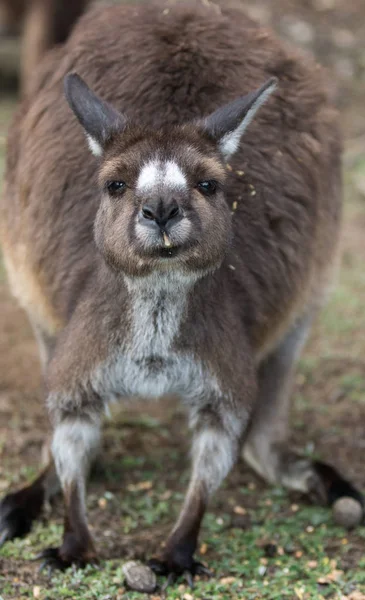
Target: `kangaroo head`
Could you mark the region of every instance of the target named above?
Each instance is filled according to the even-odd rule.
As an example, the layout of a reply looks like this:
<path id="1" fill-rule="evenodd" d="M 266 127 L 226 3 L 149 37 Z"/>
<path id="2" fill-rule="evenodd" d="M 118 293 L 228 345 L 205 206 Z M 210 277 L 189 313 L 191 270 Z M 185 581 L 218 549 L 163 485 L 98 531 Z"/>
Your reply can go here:
<path id="1" fill-rule="evenodd" d="M 91 150 L 99 159 L 100 206 L 95 221 L 95 242 L 109 266 L 130 276 L 143 275 L 157 269 L 177 269 L 198 274 L 218 267 L 222 262 L 231 237 L 231 212 L 225 198 L 226 162 L 238 149 L 241 137 L 257 110 L 275 89 L 277 80 L 271 78 L 261 88 L 218 109 L 211 115 L 193 122 L 175 126 L 168 126 L 155 130 L 130 121 L 113 107 L 95 95 L 77 74 L 69 74 L 65 80 L 66 98 L 84 130 Z"/>

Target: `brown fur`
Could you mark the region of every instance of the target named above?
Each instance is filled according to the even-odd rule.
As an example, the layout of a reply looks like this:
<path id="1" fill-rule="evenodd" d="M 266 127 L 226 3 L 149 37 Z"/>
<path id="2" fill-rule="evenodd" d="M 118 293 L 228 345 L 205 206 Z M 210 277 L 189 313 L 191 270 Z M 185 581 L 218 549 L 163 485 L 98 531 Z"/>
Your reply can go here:
<path id="1" fill-rule="evenodd" d="M 82 419 L 84 426 L 97 418 L 104 406 L 91 378 L 125 339 L 130 339 L 133 297 L 128 291 L 124 275 L 136 281 L 162 267 L 155 256 L 144 254 L 130 226 L 143 201 L 133 191 L 140 167 L 156 149 L 182 164 L 189 178 L 189 195 L 179 192 L 178 201 L 195 219 L 189 242 L 173 263 L 188 273 L 210 271 L 193 285 L 173 352 L 190 352 L 214 373 L 225 399 L 207 398 L 193 407 L 196 435 L 199 443 L 199 431 L 229 436 L 234 454 L 253 414 L 268 422 L 258 365 L 282 346 L 296 322 L 313 313 L 324 301 L 336 262 L 341 198 L 340 166 L 341 146 L 337 115 L 332 106 L 321 68 L 297 54 L 244 16 L 239 10 L 198 2 L 175 5 L 163 3 L 95 9 L 83 17 L 66 45 L 49 56 L 34 83 L 32 95 L 22 104 L 11 128 L 4 193 L 1 208 L 1 234 L 14 291 L 36 325 L 53 338 L 54 349 L 47 372 L 50 410 L 55 424 L 65 423 L 64 419 Z M 99 171 L 97 160 L 90 155 L 83 135 L 62 95 L 62 79 L 73 69 L 102 97 L 127 116 L 131 123 L 124 132 L 108 139 Z M 272 75 L 279 79 L 278 89 L 258 113 L 243 136 L 239 150 L 225 166 L 214 142 L 195 122 L 237 97 L 256 89 Z M 192 557 L 209 485 L 194 479 L 191 496 L 188 513 L 184 512 L 166 547 L 181 558 L 167 559 L 169 570 L 195 569 Z M 218 180 L 222 188 L 211 201 L 192 188 L 197 177 Z M 105 189 L 108 181 L 122 179 L 129 184 L 122 199 L 111 199 Z M 73 560 L 74 547 L 61 560 Z M 74 501 L 73 514 L 81 510 Z M 179 548 L 174 547 L 178 530 Z"/>
<path id="2" fill-rule="evenodd" d="M 288 303 L 298 313 L 310 298 L 316 301 L 317 291 L 311 283 L 321 280 L 332 258 L 339 216 L 339 203 L 334 201 L 339 192 L 338 166 L 340 148 L 336 114 L 327 102 L 321 70 L 290 53 L 269 34 L 264 39 L 250 21 L 235 18 L 228 21 L 229 15 L 218 16 L 214 10 L 199 6 L 198 11 L 204 13 L 204 20 L 194 23 L 187 10 L 176 8 L 166 16 L 158 12 L 158 39 L 153 28 L 142 31 L 131 24 L 143 18 L 142 24 L 156 14 L 153 7 L 123 7 L 91 11 L 76 30 L 62 60 L 48 66 L 56 72 L 43 91 L 30 100 L 24 119 L 13 127 L 10 157 L 16 153 L 20 135 L 23 143 L 22 164 L 18 187 L 24 182 L 31 187 L 27 219 L 18 217 L 15 224 L 5 226 L 5 235 L 32 247 L 28 255 L 34 273 L 48 269 L 46 256 L 52 256 L 51 273 L 44 272 L 46 292 L 62 321 L 75 288 L 64 280 L 79 279 L 74 274 L 92 272 L 96 258 L 93 250 L 87 253 L 79 243 L 80 238 L 92 246 L 92 225 L 97 205 L 93 190 L 95 162 L 89 155 L 80 129 L 75 126 L 61 92 L 62 77 L 71 67 L 87 77 L 88 83 L 130 116 L 156 126 L 183 121 L 208 112 L 238 95 L 255 88 L 270 74 L 280 75 L 280 87 L 273 102 L 258 115 L 243 139 L 240 153 L 235 156 L 229 173 L 228 202 L 238 204 L 233 220 L 236 244 L 244 248 L 243 257 L 232 257 L 236 271 L 225 273 L 225 278 L 244 279 L 247 292 L 245 315 L 255 345 L 262 346 L 288 315 Z M 184 60 L 196 58 L 183 79 L 180 74 L 179 54 L 174 52 L 172 62 L 168 52 L 170 40 L 176 40 L 177 47 L 190 48 L 190 56 L 185 49 Z M 61 241 L 53 227 L 54 219 L 66 214 L 75 224 Z M 17 166 L 9 164 L 10 177 L 4 196 L 13 195 L 12 188 Z M 192 42 L 204 33 L 207 39 L 199 57 Z M 5 210 L 13 224 L 18 200 L 15 192 L 13 202 Z M 102 43 L 104 26 L 108 31 L 108 39 L 118 38 L 118 43 L 110 47 Z M 137 54 L 129 51 L 141 34 L 145 43 Z M 171 23 L 178 9 L 184 27 Z M 277 126 L 285 125 L 285 136 L 278 139 Z M 34 245 L 33 227 L 43 232 Z M 334 173 L 331 179 L 321 177 L 326 169 Z M 61 126 L 65 146 L 58 144 Z M 86 157 L 80 173 L 79 155 Z M 32 197 L 37 201 L 36 216 L 32 208 Z M 162 76 L 165 70 L 169 85 L 165 85 Z M 180 75 L 174 85 L 174 70 Z M 46 139 L 52 150 L 43 147 Z M 100 27 L 93 27 L 94 19 L 100 23 Z M 229 37 L 222 24 L 230 29 Z M 35 181 L 33 173 L 40 173 Z M 289 172 L 296 176 L 288 179 Z M 179 93 L 184 102 L 179 103 Z"/>

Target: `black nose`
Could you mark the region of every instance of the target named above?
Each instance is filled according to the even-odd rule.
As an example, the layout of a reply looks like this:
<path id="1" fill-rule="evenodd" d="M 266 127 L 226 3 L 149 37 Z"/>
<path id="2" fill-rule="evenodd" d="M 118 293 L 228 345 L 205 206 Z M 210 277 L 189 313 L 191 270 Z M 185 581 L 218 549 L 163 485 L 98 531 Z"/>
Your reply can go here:
<path id="1" fill-rule="evenodd" d="M 142 207 L 141 212 L 143 218 L 151 221 L 155 221 L 159 226 L 165 226 L 168 221 L 178 216 L 181 212 L 180 208 L 177 202 L 174 200 L 168 204 L 161 202 L 158 204 L 146 204 Z"/>

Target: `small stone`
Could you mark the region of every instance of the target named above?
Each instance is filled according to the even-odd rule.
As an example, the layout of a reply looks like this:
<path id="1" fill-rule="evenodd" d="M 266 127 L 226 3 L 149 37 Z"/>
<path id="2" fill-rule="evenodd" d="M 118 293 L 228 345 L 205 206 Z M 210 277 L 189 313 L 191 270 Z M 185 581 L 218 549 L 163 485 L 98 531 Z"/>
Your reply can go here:
<path id="1" fill-rule="evenodd" d="M 33 589 L 33 597 L 35 598 L 39 598 L 41 593 L 41 588 L 38 586 L 34 586 Z"/>
<path id="2" fill-rule="evenodd" d="M 126 583 L 130 589 L 140 592 L 149 593 L 153 593 L 156 588 L 156 577 L 153 571 L 147 566 L 134 561 L 129 561 L 123 565 L 122 570 Z"/>
<path id="3" fill-rule="evenodd" d="M 349 497 L 342 497 L 335 502 L 333 506 L 333 516 L 335 523 L 347 529 L 351 529 L 359 525 L 362 520 L 363 516 L 363 510 L 360 503 L 353 498 Z"/>

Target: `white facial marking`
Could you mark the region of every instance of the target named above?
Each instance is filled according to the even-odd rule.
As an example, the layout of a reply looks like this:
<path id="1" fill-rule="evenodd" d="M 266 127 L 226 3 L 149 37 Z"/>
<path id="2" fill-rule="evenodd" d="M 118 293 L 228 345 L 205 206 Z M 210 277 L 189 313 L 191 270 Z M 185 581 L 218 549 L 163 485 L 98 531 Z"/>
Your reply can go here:
<path id="1" fill-rule="evenodd" d="M 171 187 L 187 187 L 187 181 L 185 176 L 180 168 L 176 163 L 172 161 L 168 161 L 166 164 L 164 176 L 164 185 Z"/>
<path id="2" fill-rule="evenodd" d="M 258 110 L 265 102 L 277 87 L 276 83 L 274 83 L 262 93 L 247 112 L 244 118 L 238 127 L 234 130 L 225 134 L 220 141 L 219 146 L 226 160 L 227 159 L 238 150 L 239 145 L 242 135 L 252 120 Z"/>
<path id="3" fill-rule="evenodd" d="M 93 155 L 99 157 L 103 154 L 103 150 L 100 144 L 92 137 L 88 134 L 86 136 L 89 147 Z"/>
<path id="4" fill-rule="evenodd" d="M 141 192 L 152 189 L 158 186 L 164 186 L 172 188 L 187 188 L 187 179 L 179 166 L 175 162 L 170 160 L 165 162 L 158 160 L 154 160 L 145 164 L 142 168 L 137 181 L 137 190 Z"/>
<path id="5" fill-rule="evenodd" d="M 154 188 L 158 184 L 161 179 L 161 170 L 158 161 L 151 161 L 143 166 L 138 178 L 137 185 L 137 190 L 146 190 Z"/>

